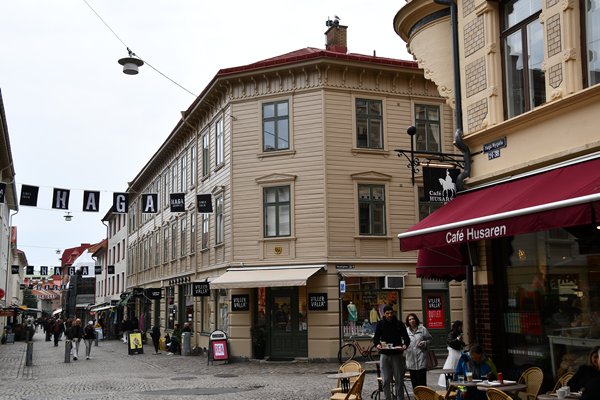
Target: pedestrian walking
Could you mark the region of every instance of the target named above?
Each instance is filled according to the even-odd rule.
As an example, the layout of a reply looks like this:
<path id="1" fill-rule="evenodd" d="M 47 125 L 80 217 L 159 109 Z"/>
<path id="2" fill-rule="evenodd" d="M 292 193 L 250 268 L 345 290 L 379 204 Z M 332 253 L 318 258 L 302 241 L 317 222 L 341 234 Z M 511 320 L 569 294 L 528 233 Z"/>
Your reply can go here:
<path id="1" fill-rule="evenodd" d="M 406 351 L 406 366 L 410 373 L 411 383 L 413 388 L 420 386 L 427 386 L 427 358 L 429 349 L 429 345 L 433 338 L 426 328 L 421 324 L 419 319 L 416 314 L 410 313 L 406 318 L 405 323 L 408 335 L 410 338 L 410 344 Z"/>
<path id="2" fill-rule="evenodd" d="M 161 332 L 160 331 L 160 327 L 158 324 L 154 325 L 151 331 L 151 336 L 155 350 L 155 354 L 159 354 L 159 350 L 160 336 Z"/>
<path id="3" fill-rule="evenodd" d="M 79 345 L 83 337 L 83 329 L 81 325 L 81 320 L 77 317 L 72 323 L 71 327 L 69 331 L 69 337 L 72 342 L 72 348 L 73 360 L 78 360 Z"/>
<path id="4" fill-rule="evenodd" d="M 54 346 L 58 346 L 58 342 L 60 338 L 60 337 L 65 330 L 65 328 L 63 322 L 59 319 L 55 319 L 52 325 L 52 331 L 54 343 Z"/>
<path id="5" fill-rule="evenodd" d="M 457 365 L 463 350 L 466 346 L 466 344 L 463 340 L 463 321 L 457 320 L 453 322 L 450 332 L 448 333 L 446 342 L 448 351 L 448 356 L 443 366 L 443 369 L 454 370 Z M 438 381 L 438 385 L 442 387 L 446 386 L 446 374 L 440 374 Z"/>
<path id="6" fill-rule="evenodd" d="M 94 321 L 89 321 L 85 328 L 84 329 L 84 337 L 83 335 L 85 345 L 86 347 L 86 360 L 89 360 L 93 341 L 95 340 L 96 333 L 94 325 Z"/>

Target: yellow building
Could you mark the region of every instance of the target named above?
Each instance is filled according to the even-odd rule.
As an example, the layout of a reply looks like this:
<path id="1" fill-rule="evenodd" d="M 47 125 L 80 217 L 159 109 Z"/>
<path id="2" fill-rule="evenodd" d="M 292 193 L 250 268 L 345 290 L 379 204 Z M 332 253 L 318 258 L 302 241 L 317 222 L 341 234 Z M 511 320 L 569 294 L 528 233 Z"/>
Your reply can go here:
<path id="1" fill-rule="evenodd" d="M 455 199 L 407 231 L 400 231 L 400 245 L 403 250 L 429 252 L 447 248 L 465 250 L 475 273 L 467 279 L 470 340 L 481 342 L 502 369 L 515 371 L 532 364 L 542 367 L 548 380 L 586 361 L 586 352 L 600 341 L 600 277 L 597 273 L 600 262 L 600 136 L 597 124 L 600 107 L 600 65 L 597 60 L 600 47 L 600 15 L 597 2 L 519 0 L 494 2 L 474 0 L 453 2 L 425 0 L 412 0 L 402 7 L 394 18 L 395 29 L 426 73 L 454 107 L 457 120 L 457 141 L 468 159 L 464 173 L 464 190 Z"/>
<path id="2" fill-rule="evenodd" d="M 306 48 L 244 66 L 220 70 L 183 116 L 168 138 L 131 183 L 129 189 L 127 286 L 137 290 L 136 315 L 143 316 L 146 329 L 158 322 L 170 333 L 178 323 L 191 322 L 193 329 L 192 346 L 208 348 L 208 335 L 218 328 L 229 335 L 231 357 L 260 357 L 261 349 L 252 347 L 251 327 L 266 338 L 266 357 L 279 358 L 336 359 L 341 340 L 353 334 L 368 340 L 382 304 L 394 303 L 401 321 L 407 312 L 421 312 L 426 296 L 441 298 L 437 336 L 443 348 L 449 321 L 461 315 L 462 297 L 459 285 L 418 279 L 415 273 L 415 255 L 401 253 L 394 233 L 411 227 L 419 211 L 419 186 L 412 185 L 410 171 L 395 150 L 410 148 L 406 127 L 418 124 L 417 140 L 421 149 L 456 153 L 452 145 L 453 113 L 415 62 L 347 53 L 346 28 L 333 22 L 326 34 L 327 49 Z M 162 289 L 162 299 L 153 299 L 141 293 L 150 288 Z M 169 206 L 172 193 L 172 205 L 186 210 L 174 213 Z M 357 308 L 348 312 L 350 303 Z"/>

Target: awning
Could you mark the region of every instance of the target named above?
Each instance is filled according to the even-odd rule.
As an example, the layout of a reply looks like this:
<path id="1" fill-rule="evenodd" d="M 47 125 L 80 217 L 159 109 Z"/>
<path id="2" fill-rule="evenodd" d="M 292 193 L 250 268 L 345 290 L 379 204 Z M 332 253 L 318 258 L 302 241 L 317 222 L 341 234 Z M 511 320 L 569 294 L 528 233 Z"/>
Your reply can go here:
<path id="1" fill-rule="evenodd" d="M 305 286 L 308 278 L 326 266 L 324 265 L 308 265 L 305 266 L 254 267 L 236 268 L 230 268 L 222 275 L 213 280 L 210 284 L 211 289 L 234 288 L 278 287 L 289 286 Z"/>
<path id="2" fill-rule="evenodd" d="M 430 248 L 515 235 L 551 229 L 589 224 L 595 220 L 600 220 L 600 158 L 593 159 L 534 174 L 524 175 L 511 180 L 475 190 L 459 193 L 456 198 L 434 212 L 404 233 L 398 235 L 401 251 Z"/>
<path id="3" fill-rule="evenodd" d="M 133 297 L 133 292 L 128 292 L 126 296 L 118 302 L 117 302 L 116 306 L 118 307 L 122 307 L 127 305 L 132 297 Z"/>
<path id="4" fill-rule="evenodd" d="M 466 278 L 466 268 L 469 263 L 463 253 L 462 245 L 449 245 L 436 248 L 424 248 L 419 251 L 416 267 L 416 277 L 421 278 L 435 279 L 451 281 L 452 280 L 461 281 Z"/>
<path id="5" fill-rule="evenodd" d="M 108 305 L 104 305 L 106 306 L 101 306 L 93 307 L 89 310 L 92 312 L 96 312 L 112 308 L 114 308 L 114 306 Z"/>
<path id="6" fill-rule="evenodd" d="M 62 308 L 60 308 L 52 312 L 52 315 L 60 314 L 62 312 Z"/>
<path id="7" fill-rule="evenodd" d="M 87 309 L 90 305 L 90 303 L 76 303 L 75 306 L 75 308 L 83 309 Z"/>

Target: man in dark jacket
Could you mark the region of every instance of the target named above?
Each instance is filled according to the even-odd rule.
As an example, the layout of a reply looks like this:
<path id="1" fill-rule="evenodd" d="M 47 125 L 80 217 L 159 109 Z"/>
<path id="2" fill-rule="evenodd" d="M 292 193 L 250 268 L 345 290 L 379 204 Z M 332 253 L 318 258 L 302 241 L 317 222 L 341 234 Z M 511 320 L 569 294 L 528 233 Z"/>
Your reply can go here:
<path id="1" fill-rule="evenodd" d="M 410 342 L 405 325 L 400 322 L 394 314 L 392 305 L 385 305 L 383 309 L 384 314 L 384 318 L 378 322 L 375 330 L 374 343 L 380 351 L 380 360 L 385 400 L 392 399 L 391 390 L 392 377 L 396 381 L 395 392 L 395 398 L 399 400 L 404 400 L 403 381 L 406 368 L 405 362 L 403 354 Z"/>

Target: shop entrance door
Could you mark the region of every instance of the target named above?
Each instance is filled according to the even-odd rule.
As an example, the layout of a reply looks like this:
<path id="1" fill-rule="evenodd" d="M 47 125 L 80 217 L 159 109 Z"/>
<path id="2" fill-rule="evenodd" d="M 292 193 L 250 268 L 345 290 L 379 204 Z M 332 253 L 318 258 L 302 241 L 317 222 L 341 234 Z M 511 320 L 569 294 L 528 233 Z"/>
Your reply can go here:
<path id="1" fill-rule="evenodd" d="M 432 344 L 429 347 L 437 353 L 444 353 L 447 347 L 446 342 L 447 335 L 451 327 L 449 303 L 449 294 L 448 290 L 423 290 L 423 307 L 424 313 L 422 322 L 431 334 L 433 338 Z"/>
<path id="2" fill-rule="evenodd" d="M 292 287 L 290 288 L 269 288 L 268 293 L 270 339 L 270 357 L 275 359 L 301 357 L 307 357 L 307 335 L 306 330 L 299 330 L 299 314 L 298 287 Z"/>

